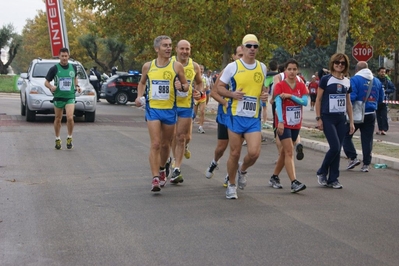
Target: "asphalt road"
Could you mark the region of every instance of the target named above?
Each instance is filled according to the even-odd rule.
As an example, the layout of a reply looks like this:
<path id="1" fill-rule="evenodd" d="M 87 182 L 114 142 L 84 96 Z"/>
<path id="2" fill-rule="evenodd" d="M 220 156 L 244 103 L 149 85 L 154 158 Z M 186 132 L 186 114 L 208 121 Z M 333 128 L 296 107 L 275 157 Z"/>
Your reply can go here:
<path id="1" fill-rule="evenodd" d="M 204 172 L 212 158 L 216 140 L 216 128 L 213 120 L 205 123 L 206 134 L 193 133 L 191 145 L 192 158 L 183 162 L 182 171 L 185 181 L 180 185 L 174 186 L 169 184 L 159 193 L 150 192 L 151 177 L 148 162 L 149 138 L 143 116 L 143 111 L 132 106 L 110 105 L 104 102 L 98 105 L 96 123 L 88 123 L 77 121 L 75 125 L 73 150 L 55 150 L 51 116 L 39 118 L 35 123 L 26 123 L 19 114 L 19 98 L 0 97 L 0 265 L 222 265 L 397 265 L 399 245 L 399 179 L 398 172 L 388 169 L 373 169 L 368 173 L 344 170 L 347 161 L 341 161 L 341 176 L 342 190 L 329 189 L 318 186 L 315 173 L 323 158 L 322 152 L 306 149 L 304 161 L 296 161 L 297 179 L 307 184 L 307 190 L 297 194 L 290 194 L 288 178 L 284 170 L 280 176 L 284 189 L 277 190 L 267 186 L 274 167 L 276 148 L 269 138 L 262 146 L 260 160 L 249 170 L 248 186 L 238 194 L 238 200 L 227 200 L 222 185 L 226 169 L 227 154 L 221 160 L 220 166 L 212 180 L 205 179 Z M 66 126 L 63 122 L 62 135 L 65 146 Z"/>

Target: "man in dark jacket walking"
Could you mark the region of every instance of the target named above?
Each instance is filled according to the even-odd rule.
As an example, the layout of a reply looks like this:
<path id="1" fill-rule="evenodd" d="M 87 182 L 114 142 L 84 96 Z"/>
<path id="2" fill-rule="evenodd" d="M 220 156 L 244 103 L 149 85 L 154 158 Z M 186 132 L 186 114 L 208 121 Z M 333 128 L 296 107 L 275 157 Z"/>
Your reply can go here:
<path id="1" fill-rule="evenodd" d="M 100 86 L 101 78 L 101 73 L 98 71 L 96 66 L 92 66 L 94 67 L 90 70 L 90 76 L 93 76 L 90 78 L 90 82 L 93 86 L 96 91 L 97 95 L 97 100 L 99 103 L 100 99 L 100 95 L 101 85 Z"/>
<path id="2" fill-rule="evenodd" d="M 377 118 L 378 130 L 375 134 L 382 135 L 386 135 L 386 133 L 389 129 L 388 117 L 387 110 L 387 103 L 382 102 L 378 106 L 378 108 L 376 114 Z M 382 87 L 385 93 L 385 97 L 384 100 L 389 100 L 389 95 L 395 91 L 395 87 L 391 81 L 390 81 L 386 75 L 386 68 L 381 66 L 378 70 L 377 75 L 378 80 L 382 83 Z"/>

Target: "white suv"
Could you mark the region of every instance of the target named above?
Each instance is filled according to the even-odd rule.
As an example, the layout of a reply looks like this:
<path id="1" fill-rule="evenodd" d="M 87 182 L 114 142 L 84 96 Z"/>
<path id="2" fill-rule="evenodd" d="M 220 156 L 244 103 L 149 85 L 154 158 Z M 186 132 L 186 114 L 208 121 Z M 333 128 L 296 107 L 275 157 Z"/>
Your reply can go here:
<path id="1" fill-rule="evenodd" d="M 26 117 L 26 121 L 34 122 L 36 118 L 36 114 L 54 114 L 54 106 L 52 102 L 54 96 L 49 89 L 44 86 L 46 76 L 50 68 L 60 62 L 59 59 L 42 59 L 38 58 L 31 62 L 27 73 L 21 73 L 20 77 L 21 77 L 23 81 L 20 88 L 21 108 L 21 115 Z M 79 85 L 82 91 L 76 94 L 75 116 L 80 117 L 85 116 L 85 122 L 95 122 L 96 101 L 97 102 L 96 92 L 92 85 L 90 84 L 89 79 L 82 65 L 78 62 L 70 59 L 69 63 L 76 65 L 77 69 L 77 74 Z"/>

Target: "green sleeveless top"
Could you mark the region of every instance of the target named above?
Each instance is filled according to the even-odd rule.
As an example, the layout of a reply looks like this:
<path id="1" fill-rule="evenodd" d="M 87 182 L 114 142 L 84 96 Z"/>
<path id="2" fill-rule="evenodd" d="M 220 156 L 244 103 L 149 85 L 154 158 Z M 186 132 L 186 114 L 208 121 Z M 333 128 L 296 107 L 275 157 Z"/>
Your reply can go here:
<path id="1" fill-rule="evenodd" d="M 72 65 L 68 63 L 68 67 L 69 68 L 65 69 L 58 63 L 59 64 L 56 64 L 57 69 L 57 73 L 55 77 L 54 82 L 55 86 L 57 87 L 54 93 L 54 97 L 61 98 L 70 99 L 74 99 L 75 97 L 75 81 L 76 73 Z"/>

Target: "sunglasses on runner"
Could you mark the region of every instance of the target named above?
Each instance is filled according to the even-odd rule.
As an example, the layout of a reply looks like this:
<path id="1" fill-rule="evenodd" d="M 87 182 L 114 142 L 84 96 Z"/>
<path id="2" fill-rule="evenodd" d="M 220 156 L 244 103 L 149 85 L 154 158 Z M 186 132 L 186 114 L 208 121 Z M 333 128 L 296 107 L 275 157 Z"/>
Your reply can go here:
<path id="1" fill-rule="evenodd" d="M 344 61 L 334 61 L 334 64 L 339 65 L 341 65 L 346 66 L 346 62 Z"/>
<path id="2" fill-rule="evenodd" d="M 257 44 L 245 44 L 245 47 L 250 49 L 250 48 L 254 47 L 254 49 L 256 49 L 260 46 Z"/>

